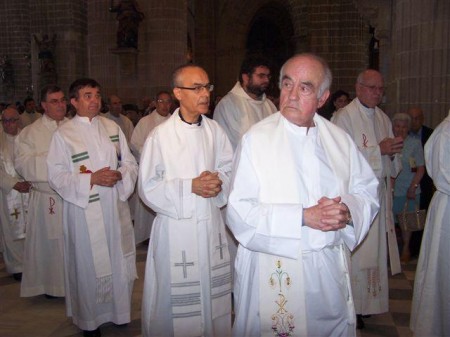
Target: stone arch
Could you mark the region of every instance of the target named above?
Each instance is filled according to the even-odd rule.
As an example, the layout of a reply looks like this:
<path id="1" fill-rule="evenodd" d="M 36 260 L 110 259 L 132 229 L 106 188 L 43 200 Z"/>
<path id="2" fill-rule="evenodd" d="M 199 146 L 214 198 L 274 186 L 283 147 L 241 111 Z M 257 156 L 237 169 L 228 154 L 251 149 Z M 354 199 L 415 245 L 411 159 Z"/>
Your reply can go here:
<path id="1" fill-rule="evenodd" d="M 246 43 L 246 53 L 259 53 L 269 55 L 275 64 L 277 69 L 294 53 L 294 47 L 292 42 L 292 38 L 294 34 L 294 29 L 289 12 L 285 6 L 281 6 L 276 3 L 269 3 L 258 10 L 255 14 L 249 26 Z"/>
<path id="2" fill-rule="evenodd" d="M 255 50 L 251 36 L 257 29 L 265 24 L 270 24 L 272 29 L 276 29 L 276 36 L 283 39 L 278 46 L 264 46 L 260 48 L 263 52 L 275 47 L 281 54 L 273 61 L 278 67 L 293 53 L 294 49 L 292 43 L 294 32 L 294 27 L 289 2 L 285 0 L 266 1 L 250 0 L 251 1 L 231 2 L 224 2 L 218 10 L 217 24 L 216 69 L 216 78 L 217 92 L 223 94 L 230 90 L 237 78 L 240 65 L 246 53 L 250 50 Z M 269 34 L 260 41 L 264 43 L 264 38 L 270 38 Z"/>

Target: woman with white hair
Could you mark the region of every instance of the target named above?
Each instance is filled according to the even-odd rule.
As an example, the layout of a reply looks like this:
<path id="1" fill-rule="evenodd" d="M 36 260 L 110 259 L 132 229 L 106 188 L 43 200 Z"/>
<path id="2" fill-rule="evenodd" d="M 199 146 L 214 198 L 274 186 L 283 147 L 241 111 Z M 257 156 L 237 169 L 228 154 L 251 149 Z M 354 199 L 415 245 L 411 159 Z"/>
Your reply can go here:
<path id="1" fill-rule="evenodd" d="M 410 129 L 411 119 L 409 115 L 405 113 L 397 113 L 392 117 L 393 132 L 396 137 L 402 137 L 404 141 L 403 149 L 401 154 L 402 170 L 396 178 L 393 184 L 394 188 L 393 211 L 396 218 L 404 209 L 407 203 L 407 210 L 411 211 L 415 209 L 415 205 L 420 205 L 420 182 L 425 172 L 424 163 L 424 158 L 423 149 L 420 140 L 413 138 L 408 135 Z M 407 263 L 410 258 L 409 244 L 411 232 L 405 231 L 402 227 L 402 234 L 403 246 L 401 256 L 401 263 Z"/>

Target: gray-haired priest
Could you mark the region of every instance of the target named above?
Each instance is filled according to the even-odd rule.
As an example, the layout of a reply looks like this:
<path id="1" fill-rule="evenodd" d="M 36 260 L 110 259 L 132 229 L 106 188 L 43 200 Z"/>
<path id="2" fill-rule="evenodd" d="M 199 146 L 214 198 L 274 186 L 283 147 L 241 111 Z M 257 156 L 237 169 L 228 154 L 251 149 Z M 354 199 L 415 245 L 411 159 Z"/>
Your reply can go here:
<path id="1" fill-rule="evenodd" d="M 288 60 L 281 69 L 280 86 L 280 111 L 255 124 L 244 136 L 236 155 L 227 214 L 228 225 L 239 242 L 235 268 L 235 321 L 233 329 L 233 336 L 356 336 L 355 317 L 346 253 L 363 240 L 378 209 L 377 194 L 378 182 L 371 169 L 348 134 L 317 114 L 317 109 L 324 104 L 329 94 L 331 73 L 325 61 L 314 54 L 300 54 Z"/>

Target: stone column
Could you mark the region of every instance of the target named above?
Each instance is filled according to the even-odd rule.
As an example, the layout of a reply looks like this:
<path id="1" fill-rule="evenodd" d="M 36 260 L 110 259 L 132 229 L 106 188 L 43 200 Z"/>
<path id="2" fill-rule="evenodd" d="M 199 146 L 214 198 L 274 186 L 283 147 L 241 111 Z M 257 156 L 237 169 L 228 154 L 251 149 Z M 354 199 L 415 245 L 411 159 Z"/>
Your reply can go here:
<path id="1" fill-rule="evenodd" d="M 29 6 L 31 34 L 30 38 L 32 42 L 31 48 L 32 60 L 32 75 L 35 91 L 38 96 L 40 90 L 44 85 L 56 83 L 67 93 L 69 85 L 77 78 L 86 74 L 86 49 L 87 19 L 86 0 L 75 1 L 67 0 L 58 0 L 49 5 L 48 3 L 36 1 L 29 1 Z M 45 44 L 50 44 L 50 53 L 46 54 Z"/>
<path id="2" fill-rule="evenodd" d="M 148 0 L 140 2 L 141 7 L 146 14 L 145 20 L 141 23 L 142 27 L 142 37 L 139 42 L 142 47 L 140 55 L 140 68 L 143 71 L 140 83 L 141 84 L 142 96 L 146 95 L 150 95 L 154 96 L 159 90 L 171 88 L 171 75 L 173 70 L 178 66 L 186 63 L 187 41 L 187 5 L 186 1 L 172 0 Z"/>
<path id="3" fill-rule="evenodd" d="M 312 51 L 319 54 L 327 60 L 333 74 L 332 92 L 338 89 L 348 91 L 353 98 L 354 96 L 355 81 L 358 73 L 367 67 L 368 62 L 369 26 L 367 22 L 359 12 L 353 0 L 337 0 L 333 1 L 323 0 L 315 0 L 307 7 L 309 23 L 307 28 L 309 44 L 301 51 Z M 300 32 L 305 29 L 303 20 L 296 20 Z"/>
<path id="4" fill-rule="evenodd" d="M 412 106 L 421 106 L 425 112 L 425 124 L 435 127 L 441 120 L 447 116 L 450 106 L 450 17 L 450 0 L 398 0 L 394 2 L 396 18 L 393 27 L 393 50 L 396 94 L 393 106 L 396 112 L 401 112 Z"/>
<path id="5" fill-rule="evenodd" d="M 127 97 L 122 97 L 122 93 L 117 91 L 118 85 L 127 86 L 131 86 L 130 82 L 130 78 L 121 81 L 120 76 L 119 56 L 110 52 L 117 47 L 116 40 L 117 25 L 116 18 L 116 13 L 111 13 L 109 10 L 111 2 L 106 0 L 88 0 L 88 26 L 87 49 L 88 66 L 86 70 L 86 76 L 93 78 L 99 82 L 102 87 L 102 93 L 105 99 L 110 94 L 118 94 L 124 102 L 128 102 Z M 136 85 L 134 77 L 130 76 L 133 80 L 134 86 Z"/>
<path id="6" fill-rule="evenodd" d="M 5 84 L 0 78 L 0 101 L 12 103 L 19 101 L 23 102 L 24 98 L 28 95 L 32 85 L 31 76 L 30 31 L 30 27 L 27 23 L 30 19 L 29 5 L 28 0 L 17 0 L 15 1 L 3 1 L 1 6 L 0 15 L 0 59 L 5 57 L 12 66 L 13 73 L 10 76 L 13 83 L 8 78 Z"/>
<path id="7" fill-rule="evenodd" d="M 211 82 L 216 84 L 215 77 L 216 77 L 215 70 L 216 44 L 220 44 L 220 42 L 215 39 L 215 27 L 214 23 L 215 15 L 214 6 L 218 6 L 215 2 L 211 1 L 197 0 L 196 2 L 194 17 L 195 21 L 193 22 L 195 30 L 195 35 L 193 36 L 194 58 L 193 57 L 194 62 L 205 68 L 208 73 Z"/>

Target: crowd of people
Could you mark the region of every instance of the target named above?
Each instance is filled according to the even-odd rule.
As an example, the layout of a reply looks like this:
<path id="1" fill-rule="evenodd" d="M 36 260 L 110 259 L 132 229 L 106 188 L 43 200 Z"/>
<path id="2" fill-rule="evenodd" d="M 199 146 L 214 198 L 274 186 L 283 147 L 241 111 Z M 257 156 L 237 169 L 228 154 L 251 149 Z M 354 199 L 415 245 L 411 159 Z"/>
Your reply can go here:
<path id="1" fill-rule="evenodd" d="M 356 329 L 364 328 L 364 317 L 389 311 L 388 272 L 399 273 L 403 265 L 420 252 L 414 290 L 411 328 L 417 336 L 450 335 L 449 219 L 450 115 L 434 131 L 424 126 L 424 112 L 416 106 L 391 118 L 379 108 L 385 90 L 382 74 L 374 69 L 363 70 L 356 78 L 354 100 L 343 89 L 330 94 L 333 74 L 324 58 L 306 52 L 288 58 L 279 73 L 279 97 L 272 102 L 268 91 L 273 77 L 271 63 L 262 56 L 247 56 L 242 63 L 235 86 L 212 104 L 213 86 L 205 69 L 195 64 L 182 65 L 173 71 L 170 90 L 159 91 L 153 100 L 146 97 L 140 110 L 135 104 L 124 104 L 118 95 L 110 94 L 105 105 L 101 85 L 92 78 L 76 79 L 66 93 L 55 84 L 43 87 L 38 108 L 33 98 L 26 98 L 21 114 L 16 106 L 5 104 L 2 108 L 0 138 L 0 210 L 2 255 L 8 272 L 21 284 L 20 296 L 65 297 L 66 313 L 86 336 L 101 336 L 100 325 L 111 322 L 119 326 L 130 323 L 131 301 L 136 272 L 136 244 L 148 241 L 142 308 L 142 336 L 356 336 Z M 424 234 L 399 229 L 398 219 L 402 211 L 428 208 Z"/>

